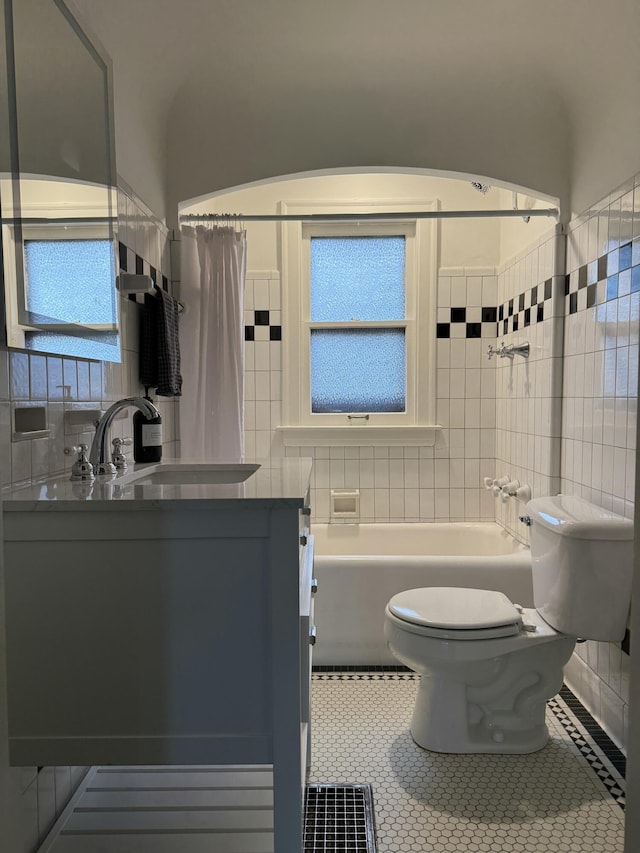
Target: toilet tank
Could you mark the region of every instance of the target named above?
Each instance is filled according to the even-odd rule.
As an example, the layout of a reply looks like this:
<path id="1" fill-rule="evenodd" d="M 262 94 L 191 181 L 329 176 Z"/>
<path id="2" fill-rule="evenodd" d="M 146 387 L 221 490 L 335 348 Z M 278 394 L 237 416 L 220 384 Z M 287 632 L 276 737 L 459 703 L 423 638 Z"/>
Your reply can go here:
<path id="1" fill-rule="evenodd" d="M 630 604 L 633 567 L 633 522 L 577 497 L 561 496 L 538 498 L 526 503 L 526 514 L 531 519 L 530 536 L 534 599 L 535 607 L 547 623 L 560 632 L 575 637 L 604 641 L 620 641 L 624 637 Z"/>

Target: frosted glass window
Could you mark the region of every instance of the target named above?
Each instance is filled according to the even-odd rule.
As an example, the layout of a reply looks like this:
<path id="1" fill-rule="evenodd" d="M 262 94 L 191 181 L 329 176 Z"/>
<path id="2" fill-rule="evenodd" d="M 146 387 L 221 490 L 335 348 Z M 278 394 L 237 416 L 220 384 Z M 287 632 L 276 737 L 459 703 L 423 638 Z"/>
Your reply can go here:
<path id="1" fill-rule="evenodd" d="M 393 328 L 387 329 L 311 330 L 310 364 L 311 382 L 311 405 L 313 413 L 404 412 L 406 404 L 405 330 Z"/>
<path id="2" fill-rule="evenodd" d="M 89 240 L 25 240 L 26 309 L 30 312 L 62 323 L 97 324 L 101 325 L 115 324 L 117 320 L 115 304 L 114 285 L 115 278 L 113 244 L 109 239 Z"/>
<path id="3" fill-rule="evenodd" d="M 26 349 L 90 359 L 114 362 L 121 362 L 121 356 L 119 336 L 117 332 L 94 332 L 90 333 L 85 331 L 81 336 L 63 335 L 59 333 L 37 332 L 25 332 L 25 345 Z"/>
<path id="4" fill-rule="evenodd" d="M 311 281 L 310 294 L 312 322 L 348 322 L 354 320 L 403 320 L 405 315 L 405 236 L 366 236 L 362 237 L 310 237 L 311 265 Z"/>

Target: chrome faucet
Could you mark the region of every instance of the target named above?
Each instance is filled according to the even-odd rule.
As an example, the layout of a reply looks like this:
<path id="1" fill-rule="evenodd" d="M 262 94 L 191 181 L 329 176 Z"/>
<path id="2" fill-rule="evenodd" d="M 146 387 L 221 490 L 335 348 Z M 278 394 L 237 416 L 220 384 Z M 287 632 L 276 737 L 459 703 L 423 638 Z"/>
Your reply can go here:
<path id="1" fill-rule="evenodd" d="M 530 354 L 530 344 L 527 342 L 518 345 L 512 344 L 507 346 L 503 341 L 499 347 L 495 348 L 491 345 L 488 346 L 487 351 L 487 356 L 489 361 L 494 356 L 498 356 L 501 358 L 505 358 L 513 359 L 515 354 L 521 355 L 525 358 L 528 358 Z"/>
<path id="2" fill-rule="evenodd" d="M 526 358 L 528 358 L 530 354 L 530 344 L 527 342 L 518 345 L 514 344 L 507 346 L 503 342 L 498 352 L 501 357 L 506 357 L 513 359 L 514 355 L 518 354 Z"/>
<path id="3" fill-rule="evenodd" d="M 114 403 L 102 416 L 96 425 L 96 431 L 89 455 L 89 461 L 93 466 L 93 470 L 95 475 L 116 473 L 116 468 L 114 464 L 106 459 L 109 430 L 117 413 L 125 408 L 136 407 L 149 419 L 160 416 L 158 409 L 148 400 L 138 396 L 124 398 Z"/>

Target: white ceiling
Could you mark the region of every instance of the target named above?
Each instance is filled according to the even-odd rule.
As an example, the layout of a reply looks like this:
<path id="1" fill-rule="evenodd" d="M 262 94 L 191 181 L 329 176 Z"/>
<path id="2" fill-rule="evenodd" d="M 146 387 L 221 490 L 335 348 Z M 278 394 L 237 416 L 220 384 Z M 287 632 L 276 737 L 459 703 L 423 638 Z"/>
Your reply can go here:
<path id="1" fill-rule="evenodd" d="M 589 203 L 640 167 L 637 139 L 640 133 L 640 0 L 108 0 L 74 0 L 84 20 L 89 22 L 114 60 L 119 167 L 127 180 L 143 179 L 164 183 L 164 201 L 173 206 L 178 200 L 247 181 L 309 169 L 361 165 L 422 167 L 484 174 L 569 200 Z"/>

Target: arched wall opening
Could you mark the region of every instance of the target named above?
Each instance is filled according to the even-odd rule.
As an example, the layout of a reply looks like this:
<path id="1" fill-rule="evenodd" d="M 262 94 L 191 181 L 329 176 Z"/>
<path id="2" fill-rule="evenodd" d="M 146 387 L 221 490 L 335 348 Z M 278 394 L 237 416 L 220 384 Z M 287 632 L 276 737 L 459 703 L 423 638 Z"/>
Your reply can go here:
<path id="1" fill-rule="evenodd" d="M 559 198 L 501 180 L 465 173 L 413 168 L 361 168 L 355 169 L 327 169 L 284 175 L 274 179 L 265 179 L 200 195 L 179 203 L 179 216 L 213 213 L 278 214 L 281 202 L 315 200 L 330 203 L 385 201 L 395 205 L 423 200 L 437 200 L 440 210 L 510 210 L 515 206 L 522 210 L 560 208 Z M 510 218 L 444 219 L 440 221 L 439 262 L 441 266 L 497 266 L 537 240 L 556 224 L 554 217 Z M 246 224 L 248 235 L 248 264 L 251 269 L 279 269 L 277 222 L 250 222 Z M 474 188 L 473 182 L 482 184 L 484 192 Z"/>

